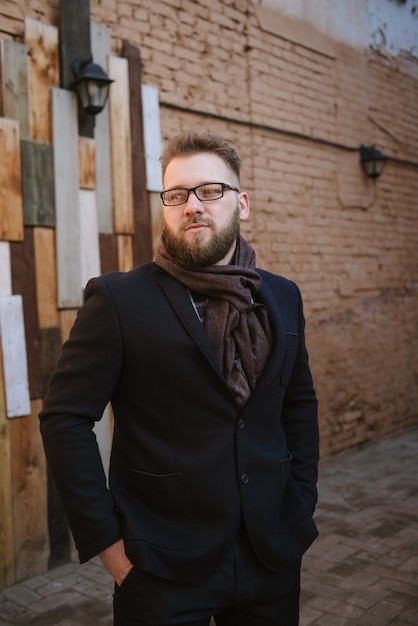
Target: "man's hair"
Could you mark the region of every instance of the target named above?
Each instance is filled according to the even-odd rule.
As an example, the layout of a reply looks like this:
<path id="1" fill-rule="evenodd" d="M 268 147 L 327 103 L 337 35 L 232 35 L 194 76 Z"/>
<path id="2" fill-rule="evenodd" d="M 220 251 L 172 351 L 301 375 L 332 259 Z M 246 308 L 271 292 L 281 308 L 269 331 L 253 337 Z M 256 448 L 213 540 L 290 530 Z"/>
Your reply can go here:
<path id="1" fill-rule="evenodd" d="M 212 135 L 208 133 L 187 132 L 176 136 L 171 139 L 166 146 L 160 158 L 163 177 L 168 164 L 174 157 L 188 156 L 204 152 L 208 153 L 212 153 L 220 157 L 232 170 L 240 181 L 240 171 L 241 161 L 235 149 L 225 140 L 219 136 Z"/>

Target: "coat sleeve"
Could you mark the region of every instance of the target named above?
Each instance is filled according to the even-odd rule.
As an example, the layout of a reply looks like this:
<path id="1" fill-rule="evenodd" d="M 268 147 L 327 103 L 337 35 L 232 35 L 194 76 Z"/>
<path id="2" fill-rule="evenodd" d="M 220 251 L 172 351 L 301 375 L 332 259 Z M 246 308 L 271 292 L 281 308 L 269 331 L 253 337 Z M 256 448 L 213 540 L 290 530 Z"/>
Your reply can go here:
<path id="1" fill-rule="evenodd" d="M 112 300 L 103 279 L 94 279 L 87 284 L 85 302 L 79 312 L 69 338 L 64 345 L 55 371 L 52 376 L 40 416 L 40 427 L 49 469 L 58 491 L 79 553 L 80 561 L 85 562 L 123 536 L 111 493 L 107 487 L 105 474 L 93 429 L 95 422 L 100 419 L 117 383 L 121 366 L 122 350 L 118 320 Z"/>
<path id="2" fill-rule="evenodd" d="M 318 405 L 305 342 L 305 324 L 301 294 L 297 286 L 293 283 L 296 295 L 298 322 L 298 347 L 295 360 L 284 400 L 282 415 L 282 423 L 285 431 L 288 449 L 292 456 L 291 473 L 308 505 L 313 514 L 317 501 L 317 488 L 319 453 Z"/>

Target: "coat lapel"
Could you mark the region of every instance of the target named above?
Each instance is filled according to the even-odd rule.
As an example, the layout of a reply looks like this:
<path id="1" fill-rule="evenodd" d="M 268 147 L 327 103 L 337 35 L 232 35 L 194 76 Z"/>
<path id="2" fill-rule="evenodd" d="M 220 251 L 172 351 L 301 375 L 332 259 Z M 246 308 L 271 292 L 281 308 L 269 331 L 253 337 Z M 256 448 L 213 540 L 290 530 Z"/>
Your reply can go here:
<path id="1" fill-rule="evenodd" d="M 166 273 L 161 271 L 159 274 L 159 279 L 160 285 L 175 312 L 187 331 L 191 336 L 205 356 L 210 362 L 221 378 L 225 380 L 211 340 L 205 330 L 202 324 L 198 318 L 190 300 L 186 287 Z"/>

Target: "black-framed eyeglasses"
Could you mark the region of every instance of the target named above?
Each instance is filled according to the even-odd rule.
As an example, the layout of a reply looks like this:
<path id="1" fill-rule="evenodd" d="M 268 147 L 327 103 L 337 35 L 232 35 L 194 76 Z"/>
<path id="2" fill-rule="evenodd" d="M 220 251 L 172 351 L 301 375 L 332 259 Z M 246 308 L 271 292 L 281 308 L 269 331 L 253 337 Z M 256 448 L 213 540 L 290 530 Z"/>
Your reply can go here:
<path id="1" fill-rule="evenodd" d="M 191 188 L 175 188 L 163 191 L 160 194 L 162 201 L 165 206 L 178 206 L 186 203 L 192 191 L 200 201 L 204 202 L 216 200 L 222 198 L 224 194 L 224 191 L 231 190 L 239 193 L 239 189 L 236 188 L 225 183 L 207 183 Z"/>

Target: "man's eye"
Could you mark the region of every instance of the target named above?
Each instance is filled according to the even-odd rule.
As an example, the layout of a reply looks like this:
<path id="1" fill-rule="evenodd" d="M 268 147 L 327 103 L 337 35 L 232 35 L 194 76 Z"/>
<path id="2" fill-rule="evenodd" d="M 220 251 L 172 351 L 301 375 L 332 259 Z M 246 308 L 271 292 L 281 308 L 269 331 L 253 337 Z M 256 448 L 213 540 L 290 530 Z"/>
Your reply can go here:
<path id="1" fill-rule="evenodd" d="M 219 195 L 219 191 L 217 187 L 210 186 L 206 186 L 201 188 L 200 187 L 199 194 L 200 196 L 206 199 L 209 199 L 218 195 Z"/>
<path id="2" fill-rule="evenodd" d="M 184 190 L 174 190 L 167 194 L 167 199 L 170 201 L 178 201 L 184 198 L 185 194 Z"/>

